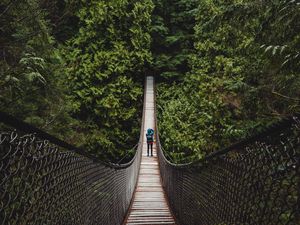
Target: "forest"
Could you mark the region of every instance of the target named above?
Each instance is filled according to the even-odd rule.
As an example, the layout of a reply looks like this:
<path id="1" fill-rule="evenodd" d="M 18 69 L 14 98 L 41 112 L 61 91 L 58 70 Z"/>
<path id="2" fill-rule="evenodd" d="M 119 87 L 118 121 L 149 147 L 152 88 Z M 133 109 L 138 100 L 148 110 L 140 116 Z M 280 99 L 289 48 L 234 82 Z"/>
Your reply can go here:
<path id="1" fill-rule="evenodd" d="M 129 157 L 139 137 L 143 100 L 143 84 L 145 75 L 154 75 L 156 80 L 158 123 L 160 137 L 163 148 L 172 161 L 176 163 L 188 162 L 201 159 L 206 155 L 259 132 L 272 123 L 286 117 L 300 112 L 300 0 L 294 0 L 130 0 L 1 0 L 0 8 L 0 110 L 10 114 L 74 145 L 79 146 L 104 160 L 117 162 L 125 156 Z"/>

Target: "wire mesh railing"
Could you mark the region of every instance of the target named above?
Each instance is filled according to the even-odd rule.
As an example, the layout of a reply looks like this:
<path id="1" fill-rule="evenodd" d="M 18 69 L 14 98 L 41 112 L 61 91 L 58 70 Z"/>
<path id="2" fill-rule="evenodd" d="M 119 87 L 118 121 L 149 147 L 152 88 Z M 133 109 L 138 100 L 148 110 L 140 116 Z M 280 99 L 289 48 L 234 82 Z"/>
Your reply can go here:
<path id="1" fill-rule="evenodd" d="M 191 164 L 177 165 L 171 163 L 164 156 L 157 131 L 157 142 L 162 182 L 175 217 L 180 225 L 280 225 L 300 225 L 300 219 L 300 148 L 300 116 L 295 116 L 266 129 L 263 133 L 210 155 L 200 162 Z"/>
<path id="2" fill-rule="evenodd" d="M 110 164 L 101 162 L 86 152 L 68 144 L 46 133 L 16 119 L 4 113 L 0 113 L 0 121 L 19 129 L 7 132 L 0 131 L 0 225 L 117 225 L 121 224 L 128 210 L 137 180 L 141 157 L 142 138 L 142 131 L 136 151 L 134 158 L 126 164 Z M 144 126 L 142 122 L 141 132 Z"/>

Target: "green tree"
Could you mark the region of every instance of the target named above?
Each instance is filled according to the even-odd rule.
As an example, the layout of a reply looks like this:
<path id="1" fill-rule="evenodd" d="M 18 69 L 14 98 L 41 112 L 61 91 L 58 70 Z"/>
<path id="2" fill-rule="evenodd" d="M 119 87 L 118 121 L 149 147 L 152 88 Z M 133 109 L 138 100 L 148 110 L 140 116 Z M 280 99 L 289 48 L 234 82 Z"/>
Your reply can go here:
<path id="1" fill-rule="evenodd" d="M 200 158 L 204 155 L 224 147 L 262 129 L 269 123 L 283 117 L 299 111 L 299 59 L 299 20 L 296 19 L 299 14 L 299 4 L 295 1 L 272 1 L 264 2 L 241 0 L 220 1 L 207 0 L 199 1 L 195 21 L 195 27 L 194 50 L 189 57 L 190 70 L 185 75 L 182 83 L 175 88 L 158 87 L 159 95 L 158 99 L 159 107 L 160 128 L 164 145 L 176 161 L 185 160 L 185 157 L 194 158 Z"/>
<path id="2" fill-rule="evenodd" d="M 72 103 L 73 115 L 85 124 L 85 132 L 92 134 L 88 136 L 86 142 L 90 149 L 96 153 L 105 152 L 108 159 L 117 159 L 122 157 L 123 150 L 131 148 L 138 141 L 139 127 L 139 120 L 141 109 L 142 82 L 144 75 L 144 65 L 151 63 L 151 54 L 149 50 L 151 38 L 149 32 L 153 5 L 150 0 L 138 1 L 131 0 L 113 1 L 93 1 L 82 1 L 84 6 L 80 8 L 77 14 L 80 21 L 80 28 L 78 33 L 74 38 L 69 41 L 66 51 L 66 57 L 68 61 L 68 77 L 70 89 L 70 96 Z"/>
<path id="3" fill-rule="evenodd" d="M 48 1 L 29 0 L 21 1 L 7 1 L 5 0 L 0 3 L 0 18 L 1 30 L 0 41 L 1 45 L 0 68 L 0 94 L 1 102 L 0 106 L 2 110 L 14 115 L 20 119 L 24 120 L 33 124 L 56 135 L 63 136 L 67 130 L 62 124 L 71 120 L 68 114 L 68 106 L 65 102 L 65 96 L 63 84 L 64 75 L 63 72 L 63 62 L 58 45 L 53 35 L 52 24 L 48 18 L 51 17 L 49 10 L 51 7 L 46 4 Z"/>
<path id="4" fill-rule="evenodd" d="M 174 1 L 166 0 L 155 0 L 154 2 L 156 7 L 153 12 L 152 19 L 152 39 L 153 39 L 151 48 L 154 58 L 150 73 L 157 75 L 157 77 L 162 78 L 167 82 L 175 80 L 181 81 L 185 73 L 189 70 L 188 61 L 189 56 L 193 48 L 193 41 L 194 33 L 193 29 L 194 23 L 194 17 L 196 10 L 197 0 L 178 0 Z"/>

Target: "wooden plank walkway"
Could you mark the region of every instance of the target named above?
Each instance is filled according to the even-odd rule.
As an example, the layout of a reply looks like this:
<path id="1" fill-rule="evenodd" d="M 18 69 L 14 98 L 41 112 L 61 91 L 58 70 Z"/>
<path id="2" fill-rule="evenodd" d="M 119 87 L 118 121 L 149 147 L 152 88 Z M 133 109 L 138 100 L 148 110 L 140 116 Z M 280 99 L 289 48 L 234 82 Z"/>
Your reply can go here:
<path id="1" fill-rule="evenodd" d="M 145 136 L 147 128 L 155 128 L 154 113 L 154 82 L 153 77 L 147 77 L 146 86 L 146 97 L 144 129 L 142 157 L 137 186 L 135 192 L 134 197 L 126 222 L 123 224 L 134 225 L 146 225 L 167 224 L 171 224 L 175 225 L 175 222 L 170 210 L 161 184 L 159 168 L 156 149 L 156 143 L 154 140 L 153 149 L 153 157 L 147 157 L 147 145 Z"/>

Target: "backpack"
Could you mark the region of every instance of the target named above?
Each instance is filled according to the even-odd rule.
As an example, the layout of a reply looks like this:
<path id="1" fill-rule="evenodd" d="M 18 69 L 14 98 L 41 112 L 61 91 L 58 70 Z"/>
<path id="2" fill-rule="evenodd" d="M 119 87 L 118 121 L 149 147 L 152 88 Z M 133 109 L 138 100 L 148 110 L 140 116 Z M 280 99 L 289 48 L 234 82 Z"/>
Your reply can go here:
<path id="1" fill-rule="evenodd" d="M 147 143 L 153 142 L 153 134 L 149 134 L 147 133 L 146 135 Z"/>
<path id="2" fill-rule="evenodd" d="M 146 136 L 147 140 L 147 143 L 153 142 L 153 138 L 154 130 L 150 128 L 147 130 Z"/>

